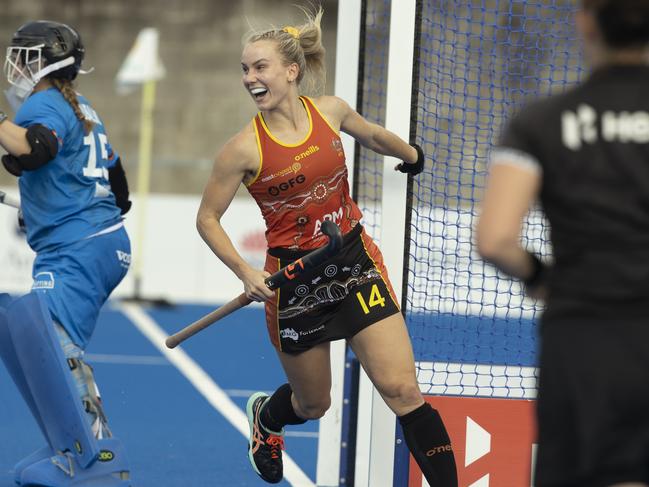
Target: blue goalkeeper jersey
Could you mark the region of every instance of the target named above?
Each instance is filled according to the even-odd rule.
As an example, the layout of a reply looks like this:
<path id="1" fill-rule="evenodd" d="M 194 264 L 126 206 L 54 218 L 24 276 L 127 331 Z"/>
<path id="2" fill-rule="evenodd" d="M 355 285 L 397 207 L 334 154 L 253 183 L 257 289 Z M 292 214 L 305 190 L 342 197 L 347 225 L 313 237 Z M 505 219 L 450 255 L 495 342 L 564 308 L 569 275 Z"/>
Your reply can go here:
<path id="1" fill-rule="evenodd" d="M 121 221 L 121 211 L 116 205 L 114 196 L 111 191 L 108 176 L 108 169 L 114 165 L 118 157 L 110 145 L 102 122 L 85 98 L 78 94 L 79 104 L 85 118 L 95 123 L 92 131 L 86 135 L 83 122 L 77 118 L 72 107 L 55 87 L 32 94 L 19 109 L 14 122 L 25 128 L 37 124 L 43 125 L 54 133 L 58 141 L 58 152 L 56 157 L 37 170 L 23 172 L 19 180 L 22 209 L 27 230 L 27 241 L 35 252 L 48 251 L 70 244 L 91 236 Z"/>

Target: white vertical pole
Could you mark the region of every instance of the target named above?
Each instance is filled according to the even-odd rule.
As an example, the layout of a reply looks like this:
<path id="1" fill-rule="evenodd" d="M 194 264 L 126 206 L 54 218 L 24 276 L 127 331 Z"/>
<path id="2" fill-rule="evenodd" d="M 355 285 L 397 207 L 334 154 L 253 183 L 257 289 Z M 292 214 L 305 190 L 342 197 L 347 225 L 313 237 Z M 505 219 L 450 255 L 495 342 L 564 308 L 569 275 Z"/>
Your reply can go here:
<path id="1" fill-rule="evenodd" d="M 388 65 L 386 116 L 386 128 L 408 141 L 410 130 L 412 73 L 413 65 L 416 0 L 394 0 L 391 5 L 389 58 Z M 380 234 L 381 248 L 396 296 L 401 297 L 402 288 L 403 256 L 405 240 L 407 176 L 392 169 L 401 161 L 385 156 L 384 161 L 381 222 L 381 228 L 390 230 Z M 369 412 L 371 419 L 371 427 L 369 445 L 369 466 L 365 473 L 357 463 L 356 487 L 372 487 L 380 485 L 391 485 L 394 473 L 395 435 L 396 418 L 373 387 L 371 397 L 359 405 L 359 419 Z M 360 450 L 357 442 L 357 452 L 365 456 L 364 446 Z"/>
<path id="2" fill-rule="evenodd" d="M 345 367 L 345 341 L 339 340 L 331 344 L 331 371 L 332 375 L 331 406 L 327 413 L 320 421 L 316 482 L 318 486 L 337 487 L 339 483 L 341 449 L 343 394 Z M 336 62 L 335 95 L 343 99 L 352 107 L 356 108 L 361 18 L 361 0 L 346 0 L 338 3 Z M 350 136 L 340 133 L 347 160 L 350 184 L 353 185 L 354 140 Z"/>
<path id="3" fill-rule="evenodd" d="M 338 3 L 337 41 L 336 52 L 336 62 L 335 95 L 344 100 L 353 108 L 357 108 L 360 40 L 362 0 L 345 0 Z M 349 174 L 349 185 L 353 188 L 353 174 L 355 142 L 351 136 L 341 133 Z"/>

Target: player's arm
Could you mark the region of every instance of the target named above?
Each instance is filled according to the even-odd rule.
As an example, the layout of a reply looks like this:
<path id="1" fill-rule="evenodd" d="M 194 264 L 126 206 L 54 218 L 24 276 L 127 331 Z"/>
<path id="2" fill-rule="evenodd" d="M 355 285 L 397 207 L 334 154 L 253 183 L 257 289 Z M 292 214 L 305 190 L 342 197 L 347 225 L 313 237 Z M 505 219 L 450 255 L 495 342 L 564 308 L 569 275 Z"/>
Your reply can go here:
<path id="1" fill-rule="evenodd" d="M 16 156 L 22 155 L 30 152 L 31 148 L 27 141 L 26 135 L 27 131 L 26 129 L 15 124 L 7 118 L 7 114 L 1 111 L 0 112 L 0 140 L 0 145 L 10 154 Z"/>
<path id="2" fill-rule="evenodd" d="M 221 225 L 221 218 L 230 205 L 241 183 L 247 178 L 256 173 L 259 163 L 259 159 L 253 133 L 249 130 L 245 130 L 226 143 L 216 157 L 211 174 L 203 193 L 197 216 L 197 229 L 202 238 L 218 258 L 227 266 L 243 281 L 246 294 L 249 298 L 258 301 L 262 301 L 273 296 L 273 292 L 265 285 L 264 280 L 269 274 L 251 267 L 236 250 L 231 240 Z"/>
<path id="3" fill-rule="evenodd" d="M 351 136 L 362 145 L 380 154 L 390 156 L 400 159 L 405 162 L 395 168 L 406 172 L 416 174 L 423 169 L 424 157 L 423 152 L 419 148 L 410 145 L 394 133 L 377 124 L 368 121 L 352 108 L 343 100 L 336 97 L 329 97 L 337 118 L 340 122 L 340 129 Z M 399 166 L 407 166 L 405 170 Z"/>
<path id="4" fill-rule="evenodd" d="M 24 170 L 28 171 L 38 169 L 54 158 L 58 152 L 58 140 L 51 130 L 40 124 L 31 125 L 26 129 L 6 119 L 4 112 L 0 112 L 0 118 L 5 118 L 0 123 L 0 145 L 9 153 L 2 157 L 2 162 L 6 170 L 16 176 L 20 176 Z"/>
<path id="5" fill-rule="evenodd" d="M 526 158 L 525 154 L 512 151 L 497 151 L 491 161 L 487 185 L 482 204 L 481 212 L 476 227 L 476 242 L 479 255 L 505 273 L 523 281 L 527 286 L 528 293 L 540 298 L 543 291 L 535 288 L 540 285 L 545 268 L 538 258 L 523 248 L 520 240 L 524 218 L 538 196 L 542 179 L 540 166 L 532 164 L 521 164 L 521 158 Z"/>

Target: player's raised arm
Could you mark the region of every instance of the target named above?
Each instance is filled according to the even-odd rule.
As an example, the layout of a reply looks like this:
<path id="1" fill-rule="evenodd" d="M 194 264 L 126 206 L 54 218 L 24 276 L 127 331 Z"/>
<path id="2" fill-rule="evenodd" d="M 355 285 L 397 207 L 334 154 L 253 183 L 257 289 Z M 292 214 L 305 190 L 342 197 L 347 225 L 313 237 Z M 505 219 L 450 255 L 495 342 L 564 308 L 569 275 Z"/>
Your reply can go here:
<path id="1" fill-rule="evenodd" d="M 341 121 L 340 130 L 350 135 L 362 145 L 380 154 L 391 156 L 402 160 L 403 164 L 398 165 L 395 169 L 413 174 L 417 174 L 423 170 L 424 156 L 420 148 L 409 144 L 394 133 L 379 125 L 368 121 L 341 99 L 336 98 L 335 108 Z"/>

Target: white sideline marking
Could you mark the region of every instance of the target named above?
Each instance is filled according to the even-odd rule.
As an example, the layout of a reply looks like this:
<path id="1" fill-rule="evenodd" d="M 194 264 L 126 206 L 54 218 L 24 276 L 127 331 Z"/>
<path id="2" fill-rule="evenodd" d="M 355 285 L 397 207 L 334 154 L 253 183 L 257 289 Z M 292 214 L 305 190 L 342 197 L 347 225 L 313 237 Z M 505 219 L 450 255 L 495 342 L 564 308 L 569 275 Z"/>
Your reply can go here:
<path id="1" fill-rule="evenodd" d="M 143 335 L 149 339 L 152 343 L 172 364 L 178 368 L 181 372 L 220 414 L 224 416 L 247 440 L 249 436 L 247 416 L 208 375 L 200 366 L 179 347 L 168 349 L 164 343 L 168 335 L 139 306 L 128 303 L 119 303 L 116 307 L 128 317 Z M 297 487 L 317 487 L 288 455 L 284 452 L 283 456 L 284 468 L 284 478 L 291 485 Z"/>
<path id="2" fill-rule="evenodd" d="M 85 354 L 86 360 L 91 363 L 103 363 L 125 365 L 142 365 L 165 366 L 172 366 L 173 364 L 166 358 L 158 356 L 142 355 L 99 354 Z M 319 432 L 299 431 L 285 431 L 285 437 L 312 438 L 317 439 L 319 436 Z M 248 397 L 259 390 L 225 389 L 223 391 L 230 397 Z M 263 391 L 270 395 L 274 391 Z"/>

